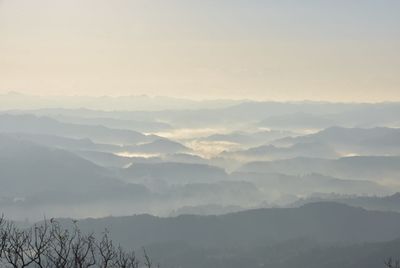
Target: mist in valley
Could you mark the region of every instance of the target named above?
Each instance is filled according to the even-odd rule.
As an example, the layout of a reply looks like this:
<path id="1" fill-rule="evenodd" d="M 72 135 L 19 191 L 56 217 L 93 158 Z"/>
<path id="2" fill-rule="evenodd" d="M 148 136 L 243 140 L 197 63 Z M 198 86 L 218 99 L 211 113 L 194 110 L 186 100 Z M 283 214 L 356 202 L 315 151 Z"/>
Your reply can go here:
<path id="1" fill-rule="evenodd" d="M 68 108 L 25 110 L 2 110 L 0 116 L 1 210 L 8 218 L 26 226 L 45 219 L 56 218 L 66 224 L 73 219 L 78 219 L 80 228 L 87 232 L 101 233 L 106 228 L 115 240 L 126 248 L 135 249 L 146 247 L 165 268 L 180 265 L 187 267 L 216 267 L 216 263 L 228 267 L 243 267 L 242 260 L 249 260 L 251 266 L 288 267 L 294 262 L 308 267 L 310 254 L 322 259 L 316 263 L 325 267 L 327 262 L 336 262 L 345 267 L 352 267 L 345 258 L 361 264 L 365 258 L 371 258 L 370 248 L 380 248 L 370 266 L 391 255 L 385 248 L 400 245 L 395 239 L 399 236 L 400 190 L 400 132 L 393 111 L 400 110 L 400 103 L 342 104 L 307 102 L 245 102 L 231 106 L 188 110 L 122 111 L 77 110 Z M 365 122 L 352 119 L 355 115 L 369 110 L 380 110 L 380 115 L 365 116 Z M 281 124 L 268 123 L 270 115 L 281 118 Z M 141 131 L 133 130 L 133 125 L 140 121 Z"/>

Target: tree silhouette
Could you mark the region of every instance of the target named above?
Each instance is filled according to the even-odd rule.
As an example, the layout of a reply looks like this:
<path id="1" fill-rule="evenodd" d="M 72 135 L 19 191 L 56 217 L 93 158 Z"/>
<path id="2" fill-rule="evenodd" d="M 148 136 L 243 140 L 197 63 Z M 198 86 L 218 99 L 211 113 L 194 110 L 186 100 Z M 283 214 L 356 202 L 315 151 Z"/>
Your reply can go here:
<path id="1" fill-rule="evenodd" d="M 391 258 L 388 259 L 384 261 L 386 267 L 391 268 L 400 268 L 400 261 L 398 260 L 394 260 Z"/>
<path id="2" fill-rule="evenodd" d="M 128 252 L 124 250 L 120 245 L 116 247 L 111 239 L 107 230 L 97 240 L 93 233 L 85 234 L 79 228 L 75 220 L 72 229 L 64 228 L 60 223 L 53 219 L 33 226 L 29 228 L 19 228 L 13 222 L 5 220 L 4 217 L 0 217 L 0 267 L 25 268 L 25 267 L 50 268 L 87 268 L 91 267 L 106 268 L 138 268 L 142 267 L 149 268 L 153 268 L 153 264 L 145 249 L 143 252 L 143 263 L 138 259 L 134 251 Z"/>

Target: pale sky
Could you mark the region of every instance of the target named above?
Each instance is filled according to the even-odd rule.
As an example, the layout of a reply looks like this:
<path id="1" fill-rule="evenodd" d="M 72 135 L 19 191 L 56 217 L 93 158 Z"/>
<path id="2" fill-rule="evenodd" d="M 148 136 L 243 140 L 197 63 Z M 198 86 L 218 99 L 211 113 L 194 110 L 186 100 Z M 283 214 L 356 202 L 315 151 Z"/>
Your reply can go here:
<path id="1" fill-rule="evenodd" d="M 400 100 L 400 0 L 175 0 L 0 0 L 0 93 L 15 91 L 30 94 L 51 95 L 158 95 L 194 98 L 239 98 L 273 100 L 300 100 L 367 101 Z"/>

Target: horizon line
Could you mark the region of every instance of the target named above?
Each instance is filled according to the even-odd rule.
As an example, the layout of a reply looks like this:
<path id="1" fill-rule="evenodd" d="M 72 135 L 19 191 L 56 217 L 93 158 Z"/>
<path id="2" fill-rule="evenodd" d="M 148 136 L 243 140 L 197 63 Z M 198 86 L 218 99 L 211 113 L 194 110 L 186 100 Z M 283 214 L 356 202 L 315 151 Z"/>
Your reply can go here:
<path id="1" fill-rule="evenodd" d="M 209 97 L 211 98 L 203 97 L 199 98 L 184 96 L 183 97 L 164 95 L 140 94 L 118 94 L 114 95 L 100 94 L 102 95 L 74 94 L 69 95 L 61 94 L 32 94 L 14 90 L 4 91 L 0 91 L 0 97 L 13 96 L 40 98 L 94 98 L 98 99 L 105 98 L 111 98 L 115 99 L 124 98 L 145 98 L 152 99 L 163 98 L 167 99 L 184 101 L 203 102 L 215 102 L 219 101 L 224 102 L 233 102 L 244 103 L 248 102 L 261 103 L 299 103 L 314 103 L 347 104 L 369 104 L 400 103 L 400 99 L 398 100 L 382 100 L 370 101 L 362 100 L 358 101 L 350 100 L 333 100 L 321 99 L 317 100 L 309 99 L 284 99 L 280 100 L 276 99 L 271 99 L 259 97 L 233 98 Z"/>

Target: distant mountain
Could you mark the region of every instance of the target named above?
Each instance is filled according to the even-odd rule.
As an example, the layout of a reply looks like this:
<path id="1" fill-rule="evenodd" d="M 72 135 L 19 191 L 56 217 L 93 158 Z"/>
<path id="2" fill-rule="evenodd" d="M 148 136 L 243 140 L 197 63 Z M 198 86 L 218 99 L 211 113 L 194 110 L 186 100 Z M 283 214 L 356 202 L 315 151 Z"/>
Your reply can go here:
<path id="1" fill-rule="evenodd" d="M 216 181 L 218 182 L 200 183 L 190 183 L 179 185 L 168 186 L 167 191 L 161 192 L 161 197 L 178 202 L 180 209 L 184 203 L 184 205 L 199 206 L 214 204 L 218 204 L 222 206 L 235 206 L 250 207 L 255 208 L 263 199 L 264 195 L 253 183 L 242 181 Z"/>
<path id="2" fill-rule="evenodd" d="M 336 158 L 338 155 L 333 147 L 323 143 L 313 142 L 305 142 L 303 143 L 296 143 L 292 145 L 285 147 L 280 147 L 273 145 L 266 145 L 255 147 L 245 150 L 230 152 L 225 152 L 220 155 L 225 156 L 238 158 L 247 161 L 274 160 L 295 158 L 298 157 L 330 158 Z"/>
<path id="3" fill-rule="evenodd" d="M 400 214 L 388 212 L 369 211 L 335 203 L 314 203 L 298 208 L 280 208 L 252 210 L 218 216 L 180 216 L 173 218 L 160 218 L 147 215 L 142 215 L 123 217 L 80 220 L 79 225 L 84 231 L 93 231 L 100 233 L 107 227 L 116 242 L 128 248 L 134 248 L 159 244 L 171 245 L 179 241 L 188 245 L 206 247 L 213 249 L 234 247 L 241 247 L 263 243 L 267 245 L 302 238 L 306 238 L 325 243 L 329 242 L 350 243 L 388 241 L 400 236 Z"/>
<path id="4" fill-rule="evenodd" d="M 173 154 L 168 154 L 163 157 L 163 160 L 167 162 L 176 162 L 180 163 L 197 164 L 209 164 L 210 161 L 199 156 L 191 154 L 185 153 L 175 153 Z"/>
<path id="5" fill-rule="evenodd" d="M 377 194 L 381 195 L 391 193 L 390 189 L 373 182 L 360 180 L 345 180 L 319 174 L 313 173 L 305 175 L 287 175 L 276 173 L 265 173 L 243 172 L 234 172 L 229 177 L 234 180 L 245 181 L 253 183 L 263 192 L 268 196 L 281 195 L 291 195 L 300 196 L 309 195 L 315 193 L 327 193 L 350 194 Z"/>
<path id="6" fill-rule="evenodd" d="M 336 267 L 347 268 L 362 267 L 366 268 L 385 267 L 384 262 L 390 258 L 396 259 L 400 251 L 400 240 L 397 240 L 385 242 L 363 243 L 352 245 L 322 245 L 318 244 L 311 247 L 306 244 L 304 249 L 299 251 L 285 249 L 281 252 L 284 256 L 286 250 L 287 257 L 271 259 L 274 260 L 269 263 L 267 258 L 264 267 L 288 268 L 292 267 L 305 268 L 318 268 L 322 267 L 327 268 L 338 268 Z M 284 248 L 286 246 L 282 245 L 280 249 Z"/>
<path id="7" fill-rule="evenodd" d="M 191 150 L 187 147 L 177 142 L 165 139 L 158 139 L 149 143 L 145 143 L 136 145 L 124 146 L 123 149 L 124 151 L 133 152 L 143 153 L 158 154 L 168 154 L 179 153 L 190 152 Z"/>
<path id="8" fill-rule="evenodd" d="M 389 155 L 395 155 L 400 154 L 400 128 L 385 128 L 381 127 L 377 128 L 352 128 L 332 127 L 313 134 L 307 135 L 305 136 L 291 137 L 284 138 L 275 142 L 274 144 L 287 145 L 310 143 L 320 143 L 328 145 L 334 148 L 339 153 L 343 155 Z"/>
<path id="9" fill-rule="evenodd" d="M 101 144 L 92 142 L 90 139 L 86 138 L 80 139 L 68 138 L 57 136 L 41 134 L 15 133 L 3 133 L 2 136 L 5 137 L 16 138 L 22 141 L 26 141 L 56 149 L 61 149 L 72 152 L 75 154 L 100 166 L 107 167 L 116 167 L 121 168 L 135 162 L 162 162 L 163 159 L 155 157 L 146 158 L 140 157 L 130 157 L 117 155 L 127 149 L 123 146 L 108 144 Z"/>
<path id="10" fill-rule="evenodd" d="M 313 173 L 317 173 L 344 179 L 359 179 L 379 181 L 398 181 L 400 178 L 400 156 L 357 156 L 355 157 L 346 157 L 338 159 L 297 158 L 285 160 L 258 162 L 252 162 L 244 165 L 238 170 L 245 172 L 270 173 L 278 173 L 290 175 L 305 175 Z"/>
<path id="11" fill-rule="evenodd" d="M 93 126 L 65 123 L 61 123 L 53 119 L 46 117 L 38 117 L 31 115 L 18 115 L 0 114 L 0 132 L 11 133 L 19 132 L 33 134 L 41 134 L 50 135 L 73 138 L 88 138 L 96 142 L 102 143 L 119 144 L 136 144 L 142 142 L 150 142 L 159 138 L 158 137 L 149 135 L 149 136 L 130 130 L 112 129 L 102 126 Z"/>
<path id="12" fill-rule="evenodd" d="M 183 205 L 198 206 L 216 203 L 226 206 L 236 205 L 240 204 L 246 206 L 256 204 L 262 199 L 262 195 L 254 185 L 248 182 L 234 181 L 224 181 L 230 177 L 221 169 L 202 164 L 173 163 L 165 162 L 159 158 L 151 159 L 123 157 L 108 153 L 96 151 L 74 150 L 69 151 L 40 145 L 17 135 L 0 134 L 0 203 L 1 211 L 19 219 L 23 217 L 36 219 L 44 214 L 54 216 L 67 215 L 81 217 L 85 215 L 96 216 L 130 214 L 140 212 L 145 212 L 165 215 Z M 55 140 L 56 144 L 63 143 L 67 144 L 72 140 L 61 138 L 52 138 L 50 144 Z M 152 186 L 151 190 L 137 182 Z M 118 168 L 131 164 L 128 168 Z"/>
<path id="13" fill-rule="evenodd" d="M 143 185 L 129 184 L 119 180 L 108 170 L 94 164 L 70 152 L 63 150 L 46 147 L 6 135 L 0 135 L 0 205 L 3 212 L 22 213 L 27 209 L 26 215 L 39 217 L 45 211 L 50 211 L 49 206 L 58 207 L 59 216 L 63 208 L 70 206 L 77 208 L 83 204 L 101 201 L 106 203 L 121 200 L 137 201 L 147 197 L 149 192 Z M 67 214 L 76 215 L 70 210 Z"/>
<path id="14" fill-rule="evenodd" d="M 44 116 L 48 116 L 57 120 L 64 123 L 68 123 L 86 125 L 96 125 L 94 126 L 102 125 L 110 128 L 119 129 L 125 129 L 142 132 L 148 133 L 149 132 L 157 132 L 172 129 L 171 125 L 163 122 L 151 121 L 141 121 L 129 119 L 125 119 L 102 117 L 88 117 L 76 115 L 70 116 L 71 115 L 54 114 L 41 110 L 39 111 L 32 111 L 36 114 L 43 114 Z M 105 116 L 109 115 L 105 111 Z"/>
<path id="15" fill-rule="evenodd" d="M 195 164 L 172 162 L 163 162 L 161 163 L 134 163 L 128 167 L 120 171 L 122 178 L 127 181 L 134 182 L 150 183 L 159 181 L 160 183 L 175 184 L 183 184 L 201 182 L 212 182 L 225 180 L 229 177 L 224 170 L 216 167 L 202 164 Z"/>
<path id="16" fill-rule="evenodd" d="M 294 206 L 299 206 L 310 203 L 319 202 L 335 202 L 345 204 L 352 206 L 359 207 L 370 210 L 391 211 L 400 212 L 400 193 L 396 193 L 392 195 L 380 197 L 381 196 L 351 196 L 332 194 L 326 194 L 324 195 L 320 194 L 311 196 L 307 198 L 301 199 L 292 204 Z"/>
<path id="17" fill-rule="evenodd" d="M 322 244 L 309 239 L 297 239 L 270 245 L 266 243 L 258 243 L 249 245 L 218 249 L 190 245 L 183 242 L 167 243 L 154 245 L 147 248 L 148 252 L 157 257 L 157 262 L 162 263 L 163 267 L 170 268 L 178 267 L 197 268 L 201 268 L 205 267 L 212 268 L 266 268 L 270 267 L 279 268 L 318 268 L 322 267 L 327 268 L 348 268 L 361 267 L 368 268 L 385 267 L 384 261 L 391 257 L 396 259 L 400 250 L 400 240 L 385 242 L 363 243 L 350 245 L 336 244 Z"/>
<path id="18" fill-rule="evenodd" d="M 261 121 L 268 117 L 298 114 L 319 115 L 334 114 L 338 112 L 350 112 L 354 110 L 369 105 L 367 104 L 354 104 L 340 103 L 318 102 L 309 101 L 289 102 L 254 102 L 248 101 L 226 108 L 225 111 L 244 120 L 254 120 Z"/>
<path id="19" fill-rule="evenodd" d="M 25 194 L 39 192 L 45 188 L 53 190 L 64 190 L 68 189 L 73 190 L 78 184 L 84 188 L 89 188 L 89 185 L 96 184 L 105 179 L 110 179 L 109 174 L 106 170 L 101 168 L 66 151 L 44 147 L 30 142 L 1 135 L 0 138 L 1 175 L 0 173 L 2 187 L 0 191 L 6 194 L 25 192 Z"/>
<path id="20" fill-rule="evenodd" d="M 17 132 L 13 133 L 7 133 L 3 132 L 3 135 L 7 135 L 13 137 L 23 140 L 30 141 L 36 144 L 39 144 L 48 147 L 63 149 L 70 151 L 77 150 L 87 150 L 107 152 L 119 152 L 122 150 L 120 145 L 107 144 L 95 143 L 88 138 L 68 138 L 60 136 L 51 135 L 45 134 L 34 134 Z"/>
<path id="21" fill-rule="evenodd" d="M 185 206 L 178 209 L 170 213 L 170 217 L 175 217 L 181 215 L 204 215 L 202 216 L 211 215 L 220 215 L 241 211 L 245 209 L 239 206 L 226 206 L 214 204 L 207 204 L 209 205 L 189 206 Z"/>
<path id="22" fill-rule="evenodd" d="M 164 122 L 175 126 L 188 127 L 215 126 L 224 123 L 235 123 L 252 122 L 251 126 L 265 119 L 283 116 L 290 119 L 291 115 L 303 114 L 319 118 L 327 118 L 334 121 L 335 125 L 353 127 L 399 126 L 399 120 L 397 116 L 400 111 L 400 103 L 337 103 L 305 101 L 301 102 L 260 102 L 244 100 L 233 101 L 227 100 L 220 100 L 200 102 L 175 99 L 171 98 L 153 98 L 145 96 L 127 96 L 118 98 L 106 97 L 70 98 L 62 97 L 51 100 L 18 94 L 6 94 L 0 96 L 0 105 L 3 110 L 16 109 L 31 110 L 30 113 L 53 116 L 55 115 L 100 118 L 111 118 L 127 120 L 133 120 L 139 122 Z M 51 108 L 42 110 L 33 111 L 32 109 Z M 86 107 L 93 110 L 79 108 Z M 119 111 L 114 111 L 117 106 Z M 65 109 L 57 109 L 61 107 Z"/>
<path id="23" fill-rule="evenodd" d="M 301 157 L 316 158 L 336 158 L 342 156 L 367 155 L 391 155 L 395 156 L 400 154 L 400 129 L 390 128 L 373 128 L 369 129 L 353 128 L 332 127 L 312 134 L 301 136 L 287 137 L 279 139 L 261 146 L 254 147 L 249 149 L 223 153 L 222 156 L 239 158 L 248 161 L 279 160 Z"/>
<path id="24" fill-rule="evenodd" d="M 11 92 L 0 95 L 0 104 L 3 109 L 18 109 L 25 110 L 29 109 L 52 108 L 77 109 L 84 107 L 96 110 L 113 110 L 117 107 L 121 110 L 141 111 L 175 109 L 184 109 L 215 108 L 224 107 L 238 103 L 240 101 L 228 100 L 212 100 L 198 101 L 180 98 L 157 96 L 153 97 L 145 95 L 109 96 L 101 96 L 97 97 L 89 96 L 41 96 L 29 95 L 16 92 Z"/>
<path id="25" fill-rule="evenodd" d="M 112 153 L 98 151 L 80 150 L 75 150 L 74 153 L 85 159 L 90 161 L 96 164 L 97 165 L 108 168 L 121 168 L 125 167 L 138 160 L 137 158 L 120 156 Z M 142 159 L 147 161 L 149 159 Z M 142 160 L 141 157 L 140 160 Z"/>
<path id="26" fill-rule="evenodd" d="M 323 116 L 301 112 L 299 113 L 288 114 L 282 115 L 278 115 L 269 117 L 259 122 L 259 126 L 278 129 L 293 129 L 291 130 L 299 129 L 306 130 L 321 129 L 338 125 L 338 123 L 333 119 L 329 118 L 329 115 L 325 115 Z"/>
<path id="27" fill-rule="evenodd" d="M 240 144 L 247 146 L 255 146 L 268 143 L 277 139 L 290 136 L 297 136 L 298 134 L 289 131 L 271 130 L 265 131 L 251 132 L 237 131 L 226 134 L 216 134 L 200 139 L 207 141 L 222 141 L 235 143 Z"/>
<path id="28" fill-rule="evenodd" d="M 298 102 L 245 102 L 223 109 L 224 116 L 235 117 L 239 120 L 251 121 L 252 120 L 261 121 L 267 118 L 275 117 L 275 121 L 279 122 L 279 117 L 282 116 L 280 119 L 289 119 L 297 114 L 303 115 L 303 123 L 307 123 L 307 121 L 321 121 L 317 123 L 324 123 L 333 124 L 341 126 L 354 127 L 363 127 L 392 126 L 399 121 L 397 116 L 400 112 L 400 104 L 395 102 L 379 103 L 335 103 L 325 102 L 302 101 Z"/>

